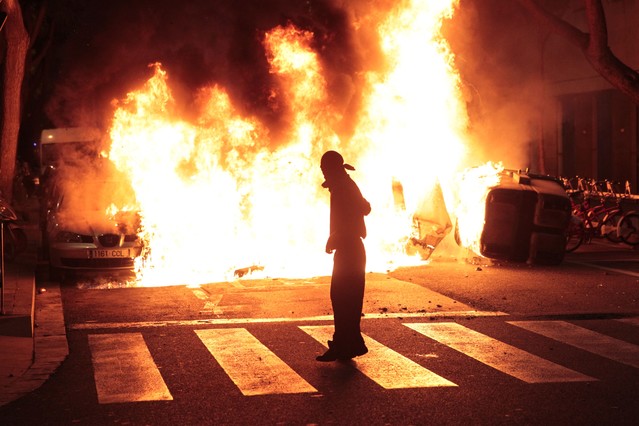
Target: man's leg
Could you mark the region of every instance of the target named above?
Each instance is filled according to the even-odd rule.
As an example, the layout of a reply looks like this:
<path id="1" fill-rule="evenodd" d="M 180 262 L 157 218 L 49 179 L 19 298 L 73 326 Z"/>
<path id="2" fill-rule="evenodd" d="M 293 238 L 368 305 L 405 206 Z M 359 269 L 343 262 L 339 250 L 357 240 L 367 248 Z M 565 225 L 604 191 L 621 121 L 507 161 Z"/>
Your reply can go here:
<path id="1" fill-rule="evenodd" d="M 334 257 L 334 265 L 330 293 L 334 317 L 334 330 L 333 341 L 329 341 L 329 351 L 317 359 L 321 361 L 332 361 L 336 359 L 347 359 L 364 354 L 368 351 L 361 336 L 360 325 L 365 284 L 365 251 L 361 239 L 348 246 L 336 250 Z"/>

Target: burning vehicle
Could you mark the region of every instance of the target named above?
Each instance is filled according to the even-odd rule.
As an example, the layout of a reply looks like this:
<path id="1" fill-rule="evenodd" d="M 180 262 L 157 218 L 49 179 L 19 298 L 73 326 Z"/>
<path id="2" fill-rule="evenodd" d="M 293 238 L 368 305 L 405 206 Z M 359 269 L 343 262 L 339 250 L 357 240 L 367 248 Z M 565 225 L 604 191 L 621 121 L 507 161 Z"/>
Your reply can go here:
<path id="1" fill-rule="evenodd" d="M 498 177 L 498 183 L 488 189 L 485 200 L 485 217 L 476 252 L 487 258 L 537 264 L 560 264 L 565 256 L 566 234 L 571 215 L 571 203 L 561 181 L 553 177 L 512 170 L 502 170 Z M 455 237 L 458 244 L 463 245 L 461 235 L 465 224 L 458 220 L 455 232 Z"/>
<path id="2" fill-rule="evenodd" d="M 67 275 L 79 272 L 127 272 L 134 270 L 134 259 L 140 256 L 143 246 L 136 232 L 139 225 L 139 218 L 136 212 L 118 212 L 113 215 L 106 214 L 103 210 L 93 208 L 90 204 L 91 194 L 87 194 L 87 205 L 85 209 L 71 211 L 65 208 L 65 197 L 61 196 L 54 208 L 50 210 L 46 220 L 47 250 L 52 278 L 60 279 Z"/>
<path id="3" fill-rule="evenodd" d="M 133 271 L 135 260 L 142 253 L 143 245 L 137 234 L 140 224 L 139 212 L 134 208 L 135 204 L 130 187 L 125 179 L 120 178 L 110 162 L 91 149 L 92 139 L 83 140 L 81 132 L 58 132 L 44 131 L 49 138 L 49 144 L 42 144 L 50 149 L 54 139 L 58 148 L 63 147 L 64 155 L 51 156 L 45 163 L 45 172 L 43 176 L 43 191 L 41 199 L 41 228 L 44 254 L 48 257 L 50 264 L 50 273 L 53 279 L 63 279 L 81 272 L 117 273 Z M 81 150 L 72 150 L 73 143 L 82 146 Z M 119 209 L 117 205 L 127 205 Z"/>

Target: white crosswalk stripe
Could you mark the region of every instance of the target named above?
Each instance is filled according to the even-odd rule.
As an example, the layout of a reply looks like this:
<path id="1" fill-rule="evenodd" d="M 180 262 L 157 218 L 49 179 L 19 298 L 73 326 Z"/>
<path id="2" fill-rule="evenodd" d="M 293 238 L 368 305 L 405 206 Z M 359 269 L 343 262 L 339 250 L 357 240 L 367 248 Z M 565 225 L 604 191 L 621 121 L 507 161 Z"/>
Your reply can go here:
<path id="1" fill-rule="evenodd" d="M 604 335 L 564 321 L 510 321 L 508 323 L 536 333 L 571 345 L 590 352 L 634 367 L 639 368 L 639 346 Z"/>
<path id="2" fill-rule="evenodd" d="M 203 343 L 210 355 L 211 362 L 216 362 L 244 395 L 297 394 L 319 392 L 307 381 L 246 328 L 207 328 L 193 331 Z M 88 339 L 98 400 L 102 404 L 144 401 L 172 400 L 173 396 L 166 385 L 141 333 L 88 334 Z M 579 382 L 592 381 L 596 379 L 510 345 L 455 322 L 430 322 L 426 323 L 403 323 L 404 326 L 497 370 L 528 383 Z M 414 361 L 364 334 L 369 353 L 354 359 L 351 365 L 384 389 L 444 387 L 456 387 L 453 377 L 443 377 L 426 368 L 428 360 Z M 610 337 L 565 321 L 507 321 L 510 325 L 639 369 L 639 346 Z M 299 326 L 301 330 L 325 346 L 332 337 L 333 326 Z M 313 368 L 315 352 L 307 353 L 309 368 Z M 636 321 L 619 320 L 634 325 L 639 325 Z"/>
<path id="3" fill-rule="evenodd" d="M 292 369 L 245 329 L 241 328 L 226 328 L 222 329 L 216 329 L 194 330 L 209 351 L 244 395 L 256 395 L 317 392 L 315 388 L 309 384 Z"/>
<path id="4" fill-rule="evenodd" d="M 91 352 L 96 387 L 99 403 L 103 404 L 138 401 L 172 400 L 172 397 L 140 333 L 120 333 L 116 334 L 96 334 L 88 336 L 89 345 Z"/>
<path id="5" fill-rule="evenodd" d="M 365 335 L 364 336 L 365 342 L 369 350 L 368 354 L 360 358 L 356 358 L 355 365 L 360 371 L 386 389 L 455 386 L 457 385 L 425 368 Z M 332 338 L 333 326 L 304 326 L 300 328 L 316 340 L 324 345 Z"/>
<path id="6" fill-rule="evenodd" d="M 592 381 L 596 379 L 561 366 L 480 333 L 456 323 L 413 323 L 404 325 L 428 337 L 438 341 L 485 364 L 528 383 L 564 382 L 583 381 Z"/>

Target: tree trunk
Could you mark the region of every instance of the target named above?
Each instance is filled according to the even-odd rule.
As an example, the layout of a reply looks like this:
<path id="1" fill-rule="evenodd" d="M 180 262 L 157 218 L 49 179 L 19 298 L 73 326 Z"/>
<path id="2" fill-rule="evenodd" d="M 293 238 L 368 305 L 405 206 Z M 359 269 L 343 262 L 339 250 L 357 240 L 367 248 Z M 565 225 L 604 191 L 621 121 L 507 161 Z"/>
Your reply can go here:
<path id="1" fill-rule="evenodd" d="M 601 0 L 583 0 L 585 5 L 589 33 L 585 33 L 542 8 L 537 0 L 517 0 L 537 22 L 549 31 L 562 37 L 570 42 L 582 51 L 586 59 L 596 71 L 614 87 L 629 97 L 635 104 L 639 105 L 639 73 L 620 61 L 614 54 L 608 44 L 606 20 Z"/>
<path id="2" fill-rule="evenodd" d="M 24 76 L 26 55 L 29 43 L 29 36 L 25 29 L 21 9 L 18 0 L 4 0 L 5 10 L 8 15 L 3 31 L 6 42 L 6 55 L 4 63 L 3 100 L 3 112 L 0 145 L 0 190 L 3 196 L 7 201 L 11 202 L 13 195 L 13 182 L 15 172 L 18 138 L 21 116 L 21 89 Z"/>

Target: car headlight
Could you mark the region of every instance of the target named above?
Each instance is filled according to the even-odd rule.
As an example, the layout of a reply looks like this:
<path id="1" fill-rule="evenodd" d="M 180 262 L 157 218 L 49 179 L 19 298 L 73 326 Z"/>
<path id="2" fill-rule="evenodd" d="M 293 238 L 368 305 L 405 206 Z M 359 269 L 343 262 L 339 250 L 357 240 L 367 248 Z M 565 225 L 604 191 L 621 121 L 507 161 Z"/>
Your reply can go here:
<path id="1" fill-rule="evenodd" d="M 92 242 L 92 237 L 90 236 L 80 234 L 69 231 L 59 231 L 56 235 L 54 241 L 60 243 L 73 243 Z"/>

